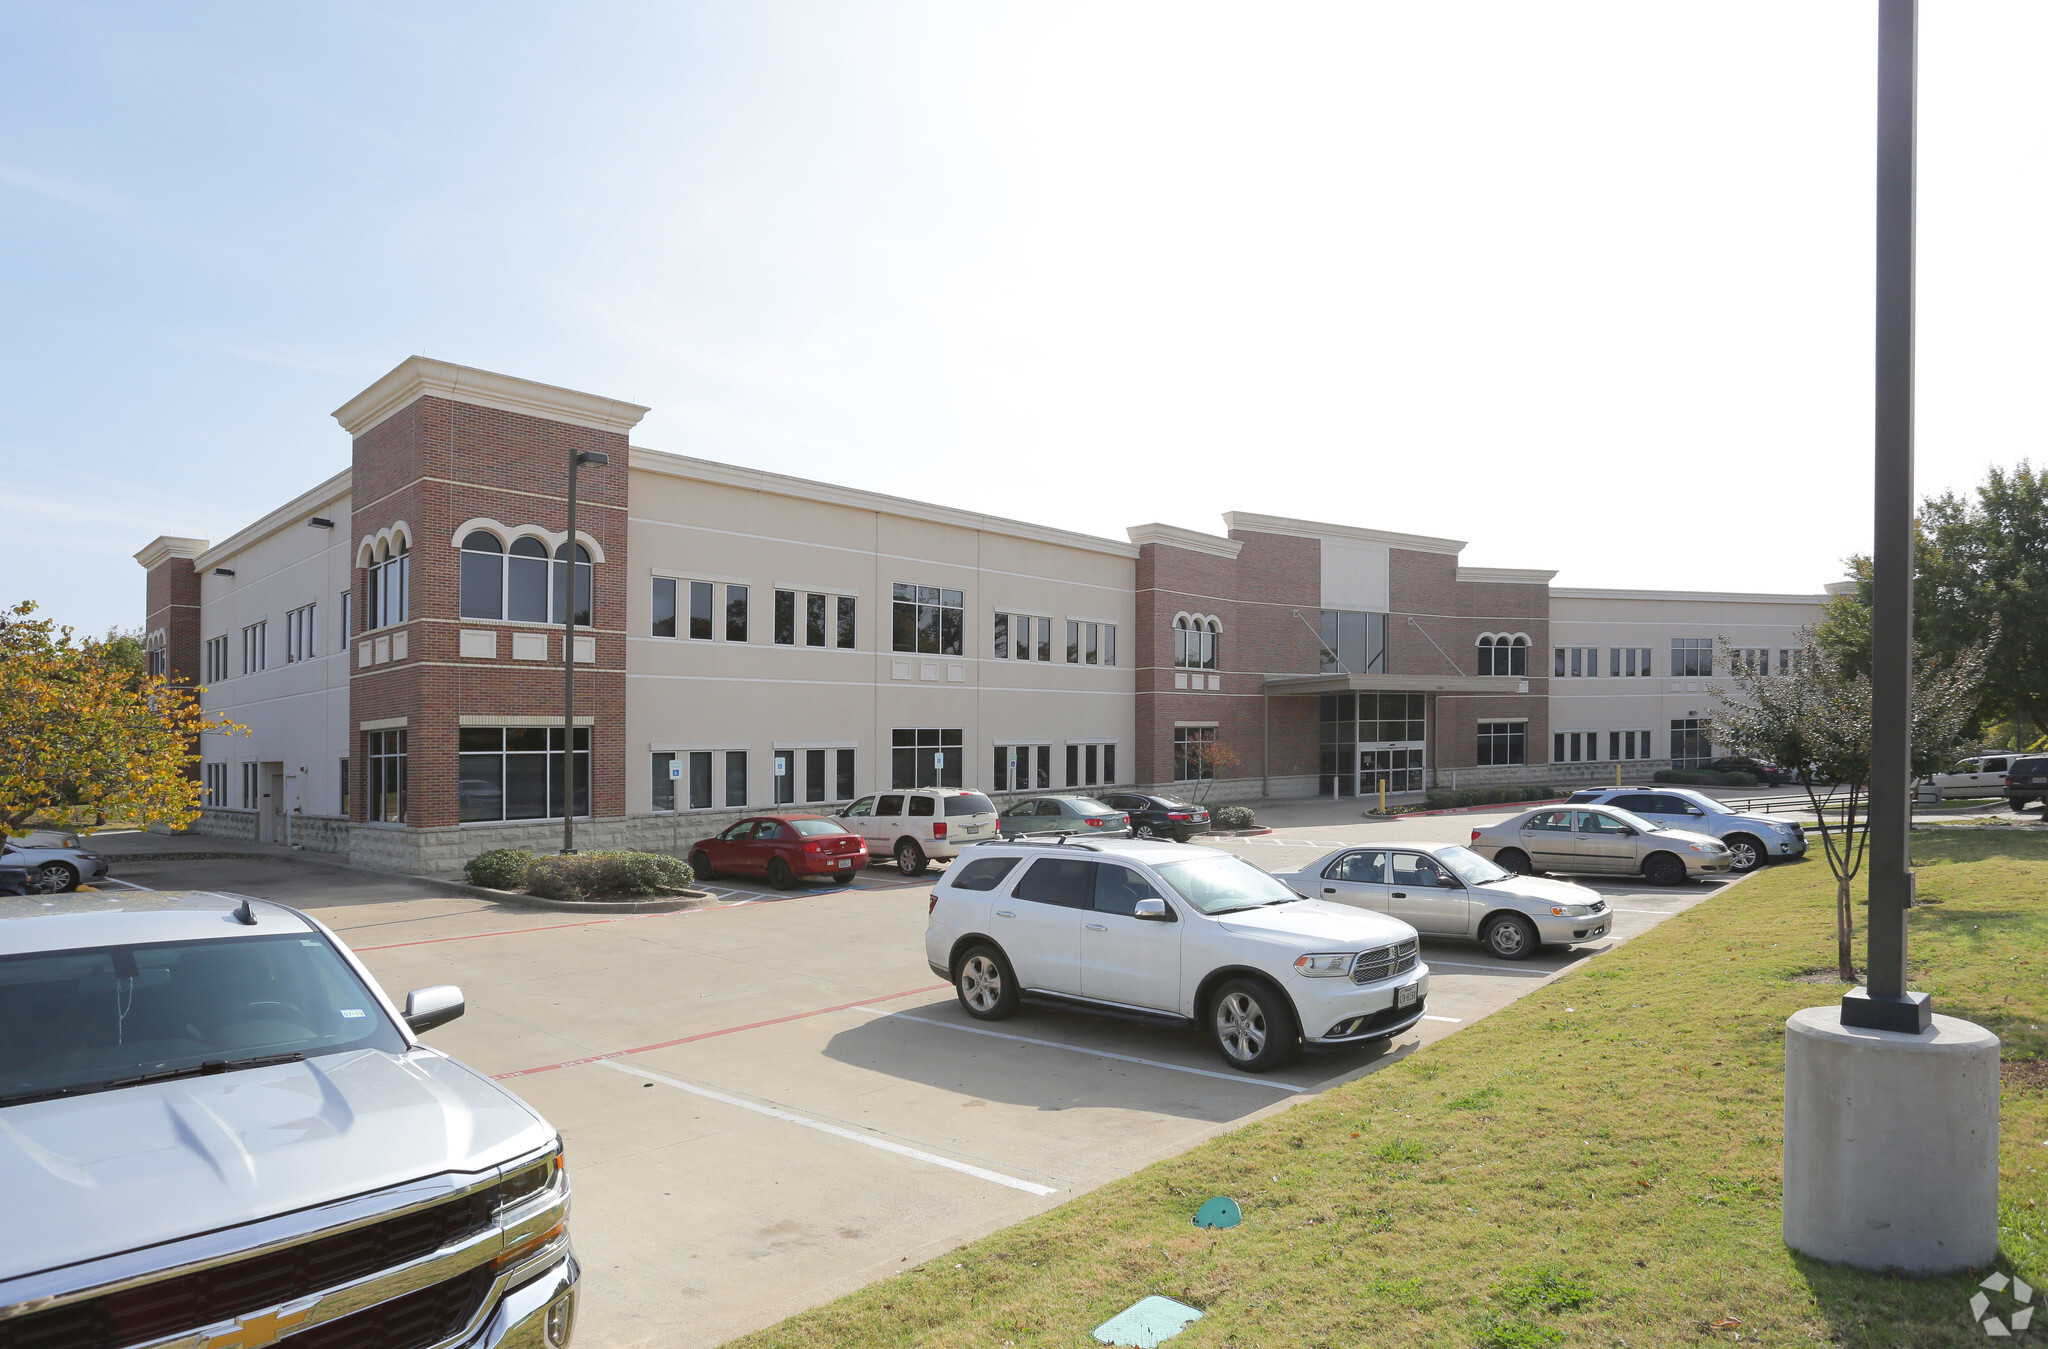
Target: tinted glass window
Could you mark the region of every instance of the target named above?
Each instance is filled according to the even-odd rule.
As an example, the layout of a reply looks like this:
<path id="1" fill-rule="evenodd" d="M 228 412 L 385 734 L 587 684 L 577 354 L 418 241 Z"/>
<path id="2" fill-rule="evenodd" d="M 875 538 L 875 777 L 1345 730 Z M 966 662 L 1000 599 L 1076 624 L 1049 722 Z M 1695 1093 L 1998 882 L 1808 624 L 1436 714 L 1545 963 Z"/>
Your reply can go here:
<path id="1" fill-rule="evenodd" d="M 1583 832 L 1606 835 L 1621 835 L 1626 828 L 1620 821 L 1601 813 L 1585 812 L 1584 817 Z"/>
<path id="2" fill-rule="evenodd" d="M 1553 832 L 1571 832 L 1573 812 L 1564 810 L 1539 812 L 1528 819 L 1522 827 L 1526 829 Z"/>
<path id="3" fill-rule="evenodd" d="M 723 832 L 719 837 L 724 840 L 733 841 L 741 840 L 750 836 L 756 825 L 756 821 L 742 821 Z"/>
<path id="4" fill-rule="evenodd" d="M 944 813 L 947 817 L 966 816 L 995 813 L 995 807 L 988 797 L 979 793 L 967 793 L 956 796 L 950 796 L 944 799 Z"/>
<path id="5" fill-rule="evenodd" d="M 1613 797 L 1610 803 L 1620 808 L 1643 813 L 1665 813 L 1667 807 L 1661 803 L 1668 802 L 1670 798 L 1654 795 L 1637 793 Z"/>
<path id="6" fill-rule="evenodd" d="M 957 866 L 948 872 L 948 882 L 953 888 L 984 892 L 994 890 L 1015 866 L 1018 858 L 980 858 Z"/>
<path id="7" fill-rule="evenodd" d="M 864 797 L 854 802 L 845 813 L 849 817 L 864 817 L 868 815 L 874 803 L 874 797 Z"/>
<path id="8" fill-rule="evenodd" d="M 783 826 L 773 821 L 763 821 L 756 828 L 754 835 L 755 841 L 771 840 L 782 836 Z"/>
<path id="9" fill-rule="evenodd" d="M 1682 798 L 1661 794 L 1648 798 L 1652 804 L 1648 807 L 1649 813 L 1672 815 L 1685 815 L 1695 804 Z M 1627 802 L 1617 801 L 1612 803 L 1623 809 L 1635 810 L 1637 807 Z"/>
<path id="10" fill-rule="evenodd" d="M 1984 762 L 1981 771 L 1990 772 L 2002 772 L 2007 771 L 2008 759 L 1991 759 Z"/>
<path id="11" fill-rule="evenodd" d="M 1392 884 L 1409 885 L 1426 888 L 1436 886 L 1443 873 L 1434 860 L 1414 854 L 1396 853 L 1392 859 Z"/>
<path id="12" fill-rule="evenodd" d="M 797 835 L 807 837 L 838 835 L 847 835 L 849 832 L 837 823 L 826 819 L 808 819 L 791 822 L 791 826 Z"/>
<path id="13" fill-rule="evenodd" d="M 1342 857 L 1325 872 L 1326 877 L 1350 882 L 1375 884 L 1384 882 L 1386 854 L 1379 852 L 1353 852 Z"/>
<path id="14" fill-rule="evenodd" d="M 935 799 L 927 796 L 914 796 L 909 799 L 909 807 L 908 814 L 912 817 L 931 817 L 935 815 Z"/>
<path id="15" fill-rule="evenodd" d="M 1074 908 L 1088 908 L 1092 902 L 1095 862 L 1060 858 L 1043 858 L 1035 861 L 1013 891 L 1014 898 Z"/>
<path id="16" fill-rule="evenodd" d="M 1131 868 L 1114 864 L 1101 864 L 1096 867 L 1097 874 L 1094 907 L 1097 912 L 1132 915 L 1138 900 L 1146 898 L 1163 898 L 1147 878 Z"/>
<path id="17" fill-rule="evenodd" d="M 895 817 L 903 814 L 903 797 L 899 795 L 885 795 L 878 798 L 875 809 L 875 815 L 885 817 Z"/>

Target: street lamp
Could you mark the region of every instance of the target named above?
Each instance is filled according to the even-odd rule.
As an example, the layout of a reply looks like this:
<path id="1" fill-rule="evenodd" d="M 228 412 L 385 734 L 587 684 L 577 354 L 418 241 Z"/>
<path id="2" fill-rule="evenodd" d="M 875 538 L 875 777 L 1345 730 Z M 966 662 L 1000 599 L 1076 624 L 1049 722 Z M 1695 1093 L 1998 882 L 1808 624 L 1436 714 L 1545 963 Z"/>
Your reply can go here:
<path id="1" fill-rule="evenodd" d="M 579 573 L 577 569 L 577 517 L 579 470 L 582 465 L 609 465 L 609 455 L 600 451 L 571 451 L 568 472 L 567 536 L 563 549 L 565 554 L 564 671 L 564 699 L 563 710 L 564 750 L 563 855 L 576 852 L 574 835 L 575 697 L 575 670 L 574 647 Z"/>

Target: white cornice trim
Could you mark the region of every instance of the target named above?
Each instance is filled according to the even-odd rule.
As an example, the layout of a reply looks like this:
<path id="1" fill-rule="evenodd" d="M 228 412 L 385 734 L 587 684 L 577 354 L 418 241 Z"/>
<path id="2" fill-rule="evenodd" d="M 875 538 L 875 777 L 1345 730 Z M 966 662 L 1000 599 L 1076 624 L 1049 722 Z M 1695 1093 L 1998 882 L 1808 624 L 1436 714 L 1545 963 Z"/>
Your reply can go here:
<path id="1" fill-rule="evenodd" d="M 195 568 L 204 571 L 230 558 L 240 551 L 290 526 L 299 525 L 335 501 L 349 495 L 351 470 L 345 469 L 333 477 L 288 502 L 206 551 L 194 560 Z M 350 534 L 350 521 L 337 520 L 333 532 L 345 540 Z"/>
<path id="2" fill-rule="evenodd" d="M 206 552 L 210 545 L 209 540 L 174 536 L 160 536 L 133 555 L 135 560 L 146 570 L 150 570 L 169 558 L 197 558 Z"/>
<path id="3" fill-rule="evenodd" d="M 1551 599 L 1628 600 L 1762 603 L 1815 606 L 1825 603 L 1829 596 L 1748 593 L 1688 592 L 1625 589 L 1553 588 L 1550 592 Z"/>
<path id="4" fill-rule="evenodd" d="M 632 469 L 877 513 L 980 531 L 1134 560 L 1139 555 L 1138 545 L 856 489 L 632 446 L 629 454 Z"/>
<path id="5" fill-rule="evenodd" d="M 1350 526 L 1239 512 L 1227 512 L 1222 517 L 1228 530 L 1288 535 L 1300 537 L 1341 539 L 1375 543 L 1408 550 L 1453 555 L 1459 554 L 1468 543 L 1461 541 Z"/>
<path id="6" fill-rule="evenodd" d="M 1141 546 L 1148 544 L 1174 547 L 1235 560 L 1243 550 L 1242 542 L 1162 523 L 1153 522 L 1128 527 L 1126 532 L 1132 543 Z"/>
<path id="7" fill-rule="evenodd" d="M 1852 578 L 1826 583 L 1824 590 L 1827 596 L 1834 597 L 1855 593 L 1858 589 L 1860 583 Z"/>
<path id="8" fill-rule="evenodd" d="M 408 358 L 331 414 L 352 438 L 363 434 L 423 396 L 433 396 L 625 435 L 650 411 L 641 405 L 414 355 Z"/>
<path id="9" fill-rule="evenodd" d="M 1546 585 L 1558 573 L 1554 570 L 1472 567 L 1460 566 L 1456 572 L 1456 580 L 1460 582 L 1509 584 L 1531 584 Z"/>

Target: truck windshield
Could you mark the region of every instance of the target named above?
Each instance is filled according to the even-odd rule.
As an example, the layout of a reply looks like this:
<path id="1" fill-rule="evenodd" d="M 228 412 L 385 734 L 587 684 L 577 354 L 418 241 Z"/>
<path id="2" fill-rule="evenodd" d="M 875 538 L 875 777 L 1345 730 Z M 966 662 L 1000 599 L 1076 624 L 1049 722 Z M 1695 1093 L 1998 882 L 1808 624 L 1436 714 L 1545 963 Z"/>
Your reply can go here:
<path id="1" fill-rule="evenodd" d="M 134 1085 L 141 1080 L 205 1073 L 358 1049 L 403 1053 L 409 1044 L 356 973 L 324 939 L 301 934 L 276 935 L 31 953 L 0 957 L 0 1107 L 35 1099 Z"/>

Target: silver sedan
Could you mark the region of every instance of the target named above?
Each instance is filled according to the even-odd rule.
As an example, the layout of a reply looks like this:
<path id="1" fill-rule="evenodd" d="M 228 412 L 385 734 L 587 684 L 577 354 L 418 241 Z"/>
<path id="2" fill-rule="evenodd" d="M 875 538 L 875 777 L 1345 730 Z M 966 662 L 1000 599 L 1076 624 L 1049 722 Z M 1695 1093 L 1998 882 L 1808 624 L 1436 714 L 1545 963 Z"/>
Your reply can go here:
<path id="1" fill-rule="evenodd" d="M 1427 843 L 1376 843 L 1340 849 L 1295 872 L 1278 874 L 1278 880 L 1308 898 L 1348 904 L 1386 914 L 1408 923 L 1424 936 L 1476 940 L 1501 959 L 1518 960 L 1534 956 L 1542 946 L 1599 940 L 1609 933 L 1612 915 L 1604 898 L 1588 888 L 1563 881 L 1515 875 L 1462 846 Z"/>
<path id="2" fill-rule="evenodd" d="M 32 887 L 51 893 L 74 890 L 80 883 L 96 881 L 106 876 L 109 868 L 106 859 L 101 855 L 81 847 L 24 846 L 20 841 L 8 840 L 0 849 L 0 865 L 27 868 Z"/>
<path id="3" fill-rule="evenodd" d="M 1499 823 L 1472 829 L 1470 848 L 1516 874 L 1551 873 L 1640 875 L 1656 885 L 1676 885 L 1700 876 L 1727 873 L 1733 868 L 1728 846 L 1707 835 L 1663 827 L 1615 806 L 1546 808 L 1524 812 Z"/>

